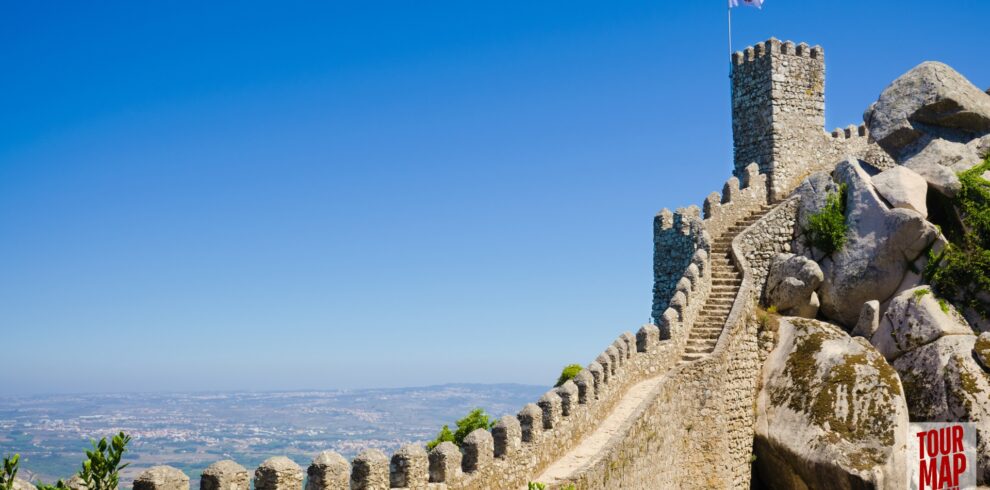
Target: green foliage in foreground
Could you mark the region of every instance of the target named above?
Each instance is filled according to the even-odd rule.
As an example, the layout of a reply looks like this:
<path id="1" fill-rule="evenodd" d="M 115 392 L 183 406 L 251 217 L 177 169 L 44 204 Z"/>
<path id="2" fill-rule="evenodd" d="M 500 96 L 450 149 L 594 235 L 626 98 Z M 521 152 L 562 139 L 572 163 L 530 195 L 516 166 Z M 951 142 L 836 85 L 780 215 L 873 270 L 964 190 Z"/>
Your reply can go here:
<path id="1" fill-rule="evenodd" d="M 130 464 L 121 464 L 122 455 L 126 450 L 126 446 L 130 441 L 130 437 L 120 431 L 108 444 L 105 437 L 98 442 L 92 441 L 92 450 L 86 450 L 87 459 L 83 463 L 79 475 L 88 490 L 116 490 L 119 483 L 119 472 Z"/>
<path id="2" fill-rule="evenodd" d="M 953 204 L 963 224 L 962 237 L 949 245 L 938 256 L 929 251 L 929 261 L 925 271 L 925 275 L 941 296 L 950 299 L 957 307 L 973 309 L 985 318 L 990 317 L 990 303 L 986 296 L 990 290 L 990 184 L 980 176 L 990 169 L 990 157 L 985 162 L 959 174 L 962 189 L 953 200 Z"/>
<path id="3" fill-rule="evenodd" d="M 564 367 L 557 381 L 554 386 L 558 387 L 562 385 L 569 380 L 573 378 L 582 371 L 583 367 L 578 364 L 571 364 Z"/>
<path id="4" fill-rule="evenodd" d="M 427 449 L 431 450 L 442 442 L 451 442 L 459 446 L 461 446 L 465 438 L 472 432 L 477 429 L 482 429 L 489 430 L 495 425 L 496 420 L 485 412 L 483 409 L 477 408 L 468 413 L 465 417 L 456 422 L 457 427 L 456 431 L 451 432 L 448 426 L 444 425 L 436 438 L 426 444 Z"/>
<path id="5" fill-rule="evenodd" d="M 4 457 L 3 462 L 3 472 L 0 476 L 0 490 L 12 490 L 18 469 L 20 454 L 15 454 L 12 456 Z"/>
<path id="6" fill-rule="evenodd" d="M 808 223 L 808 227 L 805 233 L 809 244 L 829 255 L 839 250 L 845 245 L 848 228 L 845 219 L 845 206 L 847 190 L 847 185 L 842 183 L 838 193 L 829 193 L 826 199 L 826 205 L 817 213 L 810 215 Z"/>
<path id="7" fill-rule="evenodd" d="M 102 438 L 99 442 L 91 441 L 94 449 L 86 451 L 87 459 L 83 461 L 82 468 L 78 474 L 86 488 L 93 490 L 116 490 L 119 485 L 119 472 L 129 465 L 120 463 L 125 449 L 131 438 L 121 431 L 108 442 L 106 438 Z M 19 465 L 19 453 L 9 457 L 5 457 L 3 463 L 3 472 L 0 476 L 0 490 L 12 490 Z M 35 485 L 38 490 L 69 490 L 68 486 L 62 479 L 55 484 L 47 484 L 39 481 Z"/>

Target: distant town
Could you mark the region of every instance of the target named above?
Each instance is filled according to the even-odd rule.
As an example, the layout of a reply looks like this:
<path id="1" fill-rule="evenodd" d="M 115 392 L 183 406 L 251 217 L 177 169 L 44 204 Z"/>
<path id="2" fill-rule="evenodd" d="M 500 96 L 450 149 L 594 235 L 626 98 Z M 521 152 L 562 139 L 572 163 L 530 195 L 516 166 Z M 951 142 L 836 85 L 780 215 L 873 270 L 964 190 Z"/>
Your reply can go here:
<path id="1" fill-rule="evenodd" d="M 259 393 L 238 392 L 210 393 L 103 394 L 0 397 L 0 452 L 22 454 L 23 478 L 48 482 L 71 476 L 78 468 L 91 439 L 99 439 L 123 430 L 134 438 L 124 459 L 131 464 L 122 476 L 122 486 L 129 487 L 134 477 L 147 467 L 163 464 L 179 467 L 195 481 L 206 466 L 220 459 L 232 459 L 251 469 L 270 456 L 286 455 L 305 468 L 318 452 L 330 449 L 349 459 L 365 448 L 378 448 L 388 452 L 406 443 L 431 440 L 443 424 L 451 425 L 473 408 L 483 408 L 495 417 L 514 413 L 545 391 L 546 387 L 507 384 L 495 385 L 458 384 L 415 388 Z"/>

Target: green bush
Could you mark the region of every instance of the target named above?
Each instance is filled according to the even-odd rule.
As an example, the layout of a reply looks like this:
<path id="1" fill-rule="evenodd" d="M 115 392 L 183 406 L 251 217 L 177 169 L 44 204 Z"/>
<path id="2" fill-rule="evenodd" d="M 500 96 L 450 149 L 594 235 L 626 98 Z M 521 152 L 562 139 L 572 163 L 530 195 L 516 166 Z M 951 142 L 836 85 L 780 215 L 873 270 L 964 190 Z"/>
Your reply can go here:
<path id="1" fill-rule="evenodd" d="M 82 469 L 79 474 L 87 490 L 117 490 L 119 482 L 119 472 L 130 464 L 120 464 L 122 456 L 126 450 L 126 446 L 130 441 L 130 437 L 121 432 L 108 443 L 105 437 L 98 442 L 92 441 L 92 450 L 86 451 L 87 458 L 82 465 Z"/>
<path id="2" fill-rule="evenodd" d="M 538 482 L 534 482 L 530 481 L 532 482 L 528 482 L 528 490 L 545 490 L 546 488 L 546 484 Z"/>
<path id="3" fill-rule="evenodd" d="M 442 442 L 452 442 L 458 446 L 461 446 L 464 440 L 470 433 L 479 428 L 489 430 L 495 425 L 496 420 L 485 412 L 483 409 L 477 408 L 468 413 L 465 417 L 456 422 L 457 429 L 452 433 L 447 425 L 444 425 L 437 437 L 434 440 L 427 443 L 427 449 L 432 449 Z"/>
<path id="4" fill-rule="evenodd" d="M 929 259 L 925 274 L 940 296 L 950 299 L 957 307 L 973 309 L 985 318 L 990 318 L 990 303 L 980 299 L 980 295 L 990 291 L 990 182 L 985 181 L 980 175 L 990 169 L 990 157 L 985 162 L 959 174 L 962 189 L 953 200 L 953 204 L 961 219 L 963 226 L 962 236 L 949 245 L 937 256 L 929 250 Z"/>
<path id="5" fill-rule="evenodd" d="M 443 442 L 455 442 L 454 433 L 450 431 L 449 426 L 445 424 L 440 431 L 436 438 L 426 444 L 427 449 L 431 450 L 438 445 Z"/>
<path id="6" fill-rule="evenodd" d="M 826 205 L 817 213 L 810 215 L 808 223 L 808 228 L 805 232 L 808 244 L 830 255 L 844 246 L 848 229 L 845 219 L 845 205 L 847 190 L 846 184 L 841 184 L 838 193 L 829 193 L 826 199 Z"/>
<path id="7" fill-rule="evenodd" d="M 18 469 L 20 454 L 15 454 L 12 456 L 4 457 L 3 462 L 3 472 L 0 476 L 0 490 L 12 490 Z"/>
<path id="8" fill-rule="evenodd" d="M 582 371 L 583 367 L 578 364 L 571 364 L 564 367 L 555 385 L 553 386 L 558 387 L 562 385 L 569 380 L 573 378 Z"/>
<path id="9" fill-rule="evenodd" d="M 82 480 L 86 488 L 90 490 L 117 490 L 119 483 L 119 472 L 129 465 L 120 463 L 123 455 L 126 450 L 126 446 L 130 441 L 130 437 L 120 431 L 109 443 L 105 437 L 98 442 L 91 440 L 93 447 L 92 451 L 86 451 L 87 459 L 83 461 L 82 468 L 77 474 Z M 11 457 L 5 457 L 3 463 L 3 472 L 0 476 L 0 490 L 12 490 L 14 481 L 18 470 L 19 454 L 15 454 Z M 35 485 L 38 490 L 68 490 L 68 486 L 63 480 L 59 480 L 55 485 L 48 484 L 38 481 Z"/>

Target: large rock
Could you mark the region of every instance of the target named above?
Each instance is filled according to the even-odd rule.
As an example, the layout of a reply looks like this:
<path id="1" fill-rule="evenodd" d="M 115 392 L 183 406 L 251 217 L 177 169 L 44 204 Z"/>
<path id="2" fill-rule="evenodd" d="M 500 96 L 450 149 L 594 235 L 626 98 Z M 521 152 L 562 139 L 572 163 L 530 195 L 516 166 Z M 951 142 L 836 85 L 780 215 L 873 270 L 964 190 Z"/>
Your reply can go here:
<path id="1" fill-rule="evenodd" d="M 778 343 L 766 360 L 762 374 L 762 388 L 758 397 L 755 445 L 756 465 L 760 480 L 770 488 L 826 488 L 831 489 L 876 488 L 906 488 L 903 450 L 908 430 L 908 412 L 900 382 L 895 372 L 863 338 L 851 338 L 840 329 L 829 324 L 805 319 L 784 318 L 780 321 Z"/>
<path id="2" fill-rule="evenodd" d="M 817 312 L 818 304 L 818 298 L 815 292 L 824 278 L 823 274 L 817 263 L 805 257 L 787 253 L 779 253 L 772 259 L 768 275 L 766 290 L 766 299 L 769 304 L 776 306 L 782 314 L 809 317 L 814 317 Z"/>
<path id="3" fill-rule="evenodd" d="M 990 346 L 979 346 L 975 335 L 947 335 L 902 355 L 892 363 L 903 383 L 911 419 L 920 422 L 974 422 L 980 435 L 990 433 L 990 376 L 976 361 L 977 355 L 986 354 Z M 978 483 L 983 484 L 990 482 L 990 438 L 978 436 Z"/>
<path id="4" fill-rule="evenodd" d="M 864 119 L 871 135 L 887 152 L 897 157 L 925 134 L 935 133 L 959 141 L 966 141 L 990 132 L 990 97 L 949 66 L 936 62 L 925 62 L 898 78 L 882 92 L 880 98 L 864 113 Z"/>
<path id="5" fill-rule="evenodd" d="M 914 210 L 924 217 L 928 215 L 926 202 L 927 192 L 927 183 L 925 179 L 915 172 L 906 167 L 897 166 L 872 177 L 872 181 L 879 194 L 893 207 Z"/>
<path id="6" fill-rule="evenodd" d="M 953 197 L 962 188 L 956 173 L 969 169 L 981 161 L 978 145 L 963 144 L 941 139 L 933 139 L 902 160 L 902 165 L 914 171 L 924 178 L 931 188 L 949 197 Z M 978 143 L 983 140 L 974 140 Z"/>
<path id="7" fill-rule="evenodd" d="M 878 329 L 870 341 L 888 361 L 892 361 L 906 352 L 927 344 L 947 335 L 972 335 L 973 331 L 954 307 L 944 300 L 938 301 L 927 286 L 921 286 L 900 293 L 892 299 L 880 322 Z"/>
<path id="8" fill-rule="evenodd" d="M 850 328 L 856 325 L 863 303 L 872 300 L 884 302 L 896 292 L 911 264 L 938 236 L 937 229 L 916 212 L 908 209 L 890 209 L 875 192 L 870 178 L 856 160 L 852 159 L 839 164 L 835 171 L 836 180 L 847 185 L 846 210 L 846 223 L 848 227 L 845 246 L 820 262 L 825 279 L 818 291 L 822 312 L 828 317 Z"/>

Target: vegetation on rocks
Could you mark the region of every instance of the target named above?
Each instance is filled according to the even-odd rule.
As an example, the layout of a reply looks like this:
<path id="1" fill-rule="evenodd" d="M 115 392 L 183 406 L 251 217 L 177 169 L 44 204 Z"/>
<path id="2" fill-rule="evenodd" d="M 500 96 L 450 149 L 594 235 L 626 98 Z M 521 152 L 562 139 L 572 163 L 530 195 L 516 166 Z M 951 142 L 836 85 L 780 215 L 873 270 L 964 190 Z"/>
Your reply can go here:
<path id="1" fill-rule="evenodd" d="M 465 438 L 472 432 L 477 429 L 481 429 L 490 430 L 498 420 L 488 414 L 482 408 L 476 408 L 470 412 L 463 418 L 456 421 L 456 431 L 451 431 L 448 425 L 444 425 L 436 438 L 426 444 L 427 449 L 431 450 L 442 442 L 451 442 L 458 446 L 461 446 Z"/>
<path id="2" fill-rule="evenodd" d="M 557 387 L 561 386 L 569 380 L 575 377 L 584 368 L 578 364 L 571 364 L 564 367 L 557 381 L 554 386 Z"/>
<path id="3" fill-rule="evenodd" d="M 829 255 L 839 250 L 845 245 L 848 228 L 845 219 L 845 206 L 847 190 L 847 186 L 842 184 L 837 193 L 829 193 L 826 199 L 826 205 L 818 212 L 809 216 L 808 227 L 805 231 L 809 244 Z"/>
<path id="4" fill-rule="evenodd" d="M 953 204 L 962 224 L 962 229 L 949 236 L 951 243 L 938 255 L 931 252 L 925 274 L 940 295 L 950 299 L 960 308 L 971 308 L 985 318 L 990 317 L 990 299 L 986 296 L 990 288 L 990 182 L 983 179 L 982 174 L 990 170 L 990 158 L 985 162 L 959 174 L 962 189 L 953 200 Z"/>

